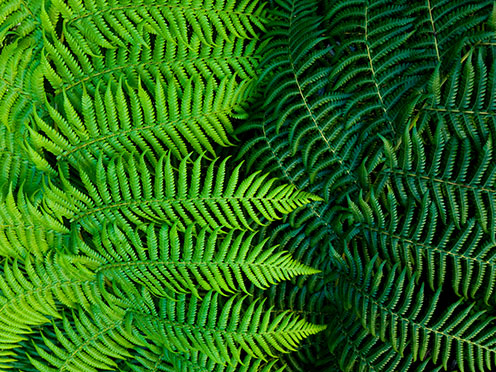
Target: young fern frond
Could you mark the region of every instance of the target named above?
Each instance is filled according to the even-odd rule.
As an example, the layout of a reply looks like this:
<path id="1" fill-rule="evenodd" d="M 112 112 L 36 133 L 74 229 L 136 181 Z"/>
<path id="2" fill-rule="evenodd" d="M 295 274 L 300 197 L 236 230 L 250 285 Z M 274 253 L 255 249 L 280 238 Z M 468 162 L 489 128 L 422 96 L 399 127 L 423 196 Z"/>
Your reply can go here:
<path id="1" fill-rule="evenodd" d="M 228 177 L 226 170 L 228 159 L 223 160 L 219 165 L 216 161 L 210 162 L 206 172 L 202 167 L 202 157 L 198 157 L 190 168 L 188 157 L 180 162 L 178 169 L 173 168 L 170 155 L 161 157 L 154 170 L 149 168 L 142 155 L 139 160 L 132 157 L 127 161 L 121 158 L 113 159 L 105 166 L 101 157 L 97 165 L 94 178 L 81 169 L 80 174 L 84 188 L 80 191 L 65 180 L 63 189 L 59 189 L 52 185 L 46 192 L 44 202 L 52 211 L 69 219 L 73 227 L 77 229 L 82 228 L 92 234 L 99 232 L 103 223 L 115 224 L 126 233 L 132 233 L 135 227 L 149 222 L 175 224 L 180 231 L 184 231 L 189 224 L 196 223 L 201 227 L 252 230 L 251 224 L 261 224 L 278 219 L 295 209 L 320 198 L 287 185 L 275 186 L 275 179 L 268 179 L 266 175 L 254 173 L 241 182 L 239 178 L 241 165 L 237 166 Z"/>
<path id="2" fill-rule="evenodd" d="M 36 16 L 40 9 L 43 1 L 37 0 L 24 1 L 14 0 L 5 0 L 0 5 L 0 45 L 4 46 L 14 41 L 31 36 L 33 32 L 37 30 L 39 20 Z"/>
<path id="3" fill-rule="evenodd" d="M 271 222 L 319 198 L 292 185 L 279 185 L 276 180 L 258 172 L 246 175 L 226 158 L 218 160 L 219 148 L 233 145 L 234 119 L 245 118 L 247 103 L 251 101 L 260 57 L 258 35 L 267 20 L 263 2 L 246 0 L 170 0 L 160 3 L 151 0 L 7 1 L 0 3 L 0 108 L 2 162 L 0 220 L 0 252 L 3 268 L 0 272 L 0 349 L 0 368 L 30 371 L 98 371 L 103 370 L 142 371 L 146 370 L 281 371 L 285 367 L 280 354 L 296 350 L 303 339 L 324 329 L 284 310 L 265 309 L 260 299 L 218 296 L 241 292 L 254 294 L 296 276 L 319 272 L 246 230 Z M 305 167 L 319 166 L 308 150 Z"/>
<path id="4" fill-rule="evenodd" d="M 209 233 L 205 227 L 198 232 L 194 225 L 187 226 L 184 234 L 177 231 L 175 226 L 170 228 L 166 225 L 159 227 L 151 224 L 146 227 L 146 242 L 141 241 L 138 231 L 129 239 L 117 227 L 107 226 L 94 240 L 95 248 L 84 246 L 79 247 L 82 252 L 95 259 L 99 259 L 100 263 L 95 272 L 100 283 L 106 280 L 125 286 L 127 282 L 141 284 L 155 296 L 170 297 L 170 293 L 192 293 L 197 296 L 200 289 L 213 290 L 222 294 L 234 293 L 238 291 L 249 292 L 245 281 L 251 282 L 256 287 L 265 289 L 270 285 L 300 275 L 310 275 L 319 271 L 293 260 L 287 252 L 277 252 L 275 247 L 269 247 L 263 242 L 256 245 L 252 244 L 255 234 L 251 233 L 230 231 L 225 235 L 216 230 Z"/>

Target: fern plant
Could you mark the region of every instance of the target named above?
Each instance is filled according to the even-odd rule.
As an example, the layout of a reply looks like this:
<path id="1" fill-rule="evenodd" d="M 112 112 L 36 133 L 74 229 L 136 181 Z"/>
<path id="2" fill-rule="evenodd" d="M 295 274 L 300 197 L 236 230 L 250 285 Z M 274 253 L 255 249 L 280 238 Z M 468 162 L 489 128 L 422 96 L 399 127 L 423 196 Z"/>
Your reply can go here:
<path id="1" fill-rule="evenodd" d="M 5 1 L 0 4 L 0 110 L 2 117 L 1 235 L 0 318 L 0 370 L 57 371 L 240 370 L 275 371 L 281 355 L 297 349 L 302 340 L 327 328 L 290 310 L 280 313 L 254 292 L 299 275 L 311 275 L 321 271 L 299 262 L 276 244 L 257 243 L 258 229 L 320 198 L 260 172 L 248 172 L 242 163 L 223 154 L 222 148 L 235 146 L 234 127 L 247 116 L 247 108 L 253 100 L 261 43 L 259 39 L 268 19 L 262 1 L 138 1 L 35 1 Z"/>
<path id="2" fill-rule="evenodd" d="M 0 338 L 0 369 L 22 371 L 320 371 L 490 371 L 496 368 L 495 325 L 494 321 L 496 170 L 493 154 L 496 79 L 495 54 L 496 7 L 493 1 L 293 0 L 256 1 L 240 0 L 100 0 L 5 0 L 0 3 Z"/>
<path id="3" fill-rule="evenodd" d="M 298 352 L 284 358 L 287 370 L 400 371 L 412 370 L 487 371 L 495 369 L 493 292 L 494 280 L 493 130 L 494 3 L 489 1 L 335 1 L 331 2 L 276 0 L 271 9 L 273 20 L 268 25 L 259 82 L 259 108 L 237 132 L 246 140 L 237 157 L 249 159 L 250 169 L 266 169 L 296 186 L 319 195 L 323 200 L 288 215 L 282 225 L 265 226 L 261 236 L 279 241 L 307 264 L 323 271 L 314 278 L 293 278 L 293 286 L 305 289 L 299 310 L 329 325 L 325 332 L 308 339 Z M 284 310 L 294 299 L 282 300 L 293 291 L 289 289 L 270 301 Z M 319 312 L 309 303 L 316 298 L 321 298 Z"/>

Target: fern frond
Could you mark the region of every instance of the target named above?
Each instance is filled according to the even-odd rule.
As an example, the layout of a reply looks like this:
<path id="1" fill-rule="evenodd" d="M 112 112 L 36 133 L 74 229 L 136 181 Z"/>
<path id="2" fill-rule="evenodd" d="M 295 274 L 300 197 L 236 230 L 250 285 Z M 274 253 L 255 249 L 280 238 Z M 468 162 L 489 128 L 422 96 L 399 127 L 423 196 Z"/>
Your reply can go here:
<path id="1" fill-rule="evenodd" d="M 41 372 L 65 371 L 72 372 L 86 371 L 91 372 L 113 369 L 117 366 L 116 360 L 132 357 L 129 350 L 147 344 L 135 329 L 127 327 L 124 321 L 124 310 L 119 311 L 115 308 L 105 307 L 106 308 L 92 307 L 91 315 L 83 311 L 73 312 L 71 316 L 63 314 L 62 328 L 53 323 L 53 331 L 56 336 L 55 341 L 43 336 L 44 345 L 34 345 L 43 361 L 31 358 L 32 364 Z"/>
<path id="2" fill-rule="evenodd" d="M 13 42 L 3 47 L 0 52 L 0 125 L 7 127 L 11 133 L 15 131 L 22 132 L 23 127 L 29 122 L 29 115 L 32 113 L 33 105 L 40 102 L 40 89 L 39 85 L 42 84 L 41 76 L 37 61 L 40 54 L 40 48 L 32 45 L 37 41 L 30 39 L 26 39 Z"/>
<path id="3" fill-rule="evenodd" d="M 491 135 L 480 148 L 468 138 L 459 140 L 454 137 L 448 138 L 440 124 L 431 144 L 426 143 L 414 128 L 412 134 L 406 132 L 397 151 L 392 153 L 390 144 L 385 146 L 386 166 L 378 173 L 377 184 L 384 184 L 389 181 L 397 191 L 399 200 L 402 204 L 407 203 L 407 199 L 413 197 L 420 203 L 425 194 L 429 194 L 437 207 L 440 218 L 443 223 L 452 223 L 459 229 L 471 219 L 475 219 L 486 233 L 494 240 L 496 232 L 494 219 L 496 171 L 492 154 L 493 148 Z"/>
<path id="4" fill-rule="evenodd" d="M 149 352 L 146 355 L 146 362 L 144 361 L 145 355 L 141 359 L 141 366 L 132 365 L 130 369 L 134 372 L 161 371 L 176 372 L 246 372 L 254 371 L 267 372 L 282 372 L 283 368 L 277 368 L 275 365 L 277 360 L 266 362 L 260 359 L 256 359 L 248 355 L 243 360 L 241 365 L 233 366 L 216 363 L 212 360 L 202 353 L 195 351 L 188 353 L 182 353 L 172 352 L 165 349 L 159 353 L 153 354 Z M 154 357 L 160 354 L 160 364 L 156 363 Z"/>
<path id="5" fill-rule="evenodd" d="M 380 261 L 376 255 L 368 263 L 357 259 L 357 251 L 353 254 L 346 252 L 345 275 L 334 290 L 332 295 L 337 303 L 341 303 L 344 309 L 351 310 L 360 318 L 362 326 L 371 334 L 391 343 L 392 347 L 400 353 L 404 352 L 410 342 L 413 360 L 425 361 L 429 350 L 433 363 L 441 365 L 446 369 L 450 357 L 455 358 L 461 370 L 484 371 L 493 369 L 496 359 L 496 341 L 493 336 L 495 331 L 494 318 L 484 311 L 476 310 L 475 303 L 467 304 L 462 300 L 447 305 L 439 303 L 440 290 L 436 291 L 429 302 L 424 303 L 425 293 L 424 287 L 415 285 L 415 278 L 407 279 L 406 270 L 400 271 L 397 264 L 388 269 L 385 261 Z"/>
<path id="6" fill-rule="evenodd" d="M 269 247 L 263 242 L 256 245 L 252 244 L 255 234 L 239 233 L 231 231 L 226 235 L 220 234 L 218 230 L 209 233 L 205 227 L 197 233 L 194 225 L 187 226 L 184 234 L 178 232 L 174 225 L 171 229 L 166 225 L 159 228 L 149 224 L 146 228 L 146 242 L 142 242 L 137 231 L 130 240 L 116 227 L 103 229 L 100 235 L 94 239 L 96 250 L 83 246 L 79 248 L 93 258 L 96 252 L 101 263 L 96 272 L 99 282 L 106 280 L 116 283 L 135 282 L 143 285 L 155 296 L 170 297 L 170 292 L 181 293 L 191 293 L 198 295 L 199 289 L 214 290 L 222 294 L 233 293 L 237 291 L 249 292 L 244 281 L 252 282 L 255 287 L 266 288 L 270 285 L 296 276 L 313 274 L 319 271 L 293 260 L 287 252 L 276 251 L 276 247 Z"/>
<path id="7" fill-rule="evenodd" d="M 474 220 L 470 220 L 459 230 L 453 222 L 446 225 L 442 223 L 436 207 L 427 194 L 420 203 L 411 202 L 404 206 L 404 212 L 400 213 L 402 209 L 391 189 L 385 196 L 386 201 L 382 202 L 371 194 L 368 203 L 362 199 L 356 204 L 351 205 L 357 226 L 349 235 L 348 243 L 357 246 L 365 245 L 368 255 L 377 254 L 392 263 L 397 263 L 406 269 L 409 275 L 425 280 L 434 291 L 450 283 L 457 295 L 467 298 L 481 298 L 487 303 L 494 303 L 494 278 L 496 274 L 495 251 L 496 244 L 487 238 L 482 229 Z"/>
<path id="8" fill-rule="evenodd" d="M 3 271 L 0 277 L 0 343 L 2 350 L 8 350 L 16 347 L 31 331 L 31 327 L 46 324 L 50 318 L 60 318 L 59 304 L 71 307 L 81 306 L 88 308 L 98 300 L 98 294 L 94 292 L 92 288 L 96 288 L 93 274 L 86 268 L 80 265 L 70 268 L 66 265 L 61 265 L 61 261 L 52 256 L 48 256 L 44 261 L 26 259 L 23 264 L 16 261 L 4 263 Z"/>
<path id="9" fill-rule="evenodd" d="M 471 45 L 491 37 L 492 32 L 486 25 L 493 6 L 493 1 L 474 1 L 454 2 L 447 0 L 425 0 L 409 4 L 408 16 L 415 17 L 416 33 L 415 37 L 418 51 L 421 56 L 423 63 L 433 70 L 440 61 L 448 61 L 453 48 L 460 49 L 467 44 Z"/>
<path id="10" fill-rule="evenodd" d="M 16 196 L 10 189 L 5 197 L 1 199 L 0 208 L 0 257 L 9 257 L 17 259 L 23 259 L 31 256 L 37 259 L 43 259 L 50 251 L 57 250 L 61 251 L 65 250 L 69 240 L 69 230 L 62 225 L 58 220 L 42 212 L 40 208 L 40 202 L 39 198 L 32 202 L 25 196 L 22 187 Z"/>
<path id="11" fill-rule="evenodd" d="M 396 132 L 396 104 L 411 88 L 414 83 L 407 76 L 409 62 L 414 56 L 414 51 L 408 46 L 414 32 L 412 19 L 406 15 L 407 9 L 406 3 L 400 3 L 389 0 L 373 1 L 339 1 L 327 12 L 329 34 L 332 39 L 333 51 L 332 90 L 350 95 L 344 111 L 346 126 L 350 126 L 364 121 L 371 132 L 384 134 Z"/>
<path id="12" fill-rule="evenodd" d="M 31 155 L 25 149 L 19 138 L 19 133 L 8 131 L 7 127 L 0 126 L 0 162 L 1 166 L 0 173 L 0 194 L 6 195 L 10 187 L 14 191 L 22 188 L 27 195 L 31 195 L 38 189 L 43 180 L 50 175 L 44 173 L 39 170 L 35 162 L 31 160 Z"/>
<path id="13" fill-rule="evenodd" d="M 187 45 L 189 40 L 189 29 L 199 36 L 202 42 L 214 44 L 214 32 L 229 40 L 229 34 L 244 38 L 256 36 L 255 27 L 263 27 L 263 7 L 256 1 L 243 0 L 238 2 L 231 1 L 225 5 L 225 0 L 206 1 L 200 0 L 170 0 L 166 2 L 158 3 L 149 0 L 129 1 L 106 0 L 97 4 L 90 0 L 85 1 L 65 3 L 56 1 L 50 19 L 53 30 L 60 17 L 64 23 L 64 35 L 68 35 L 83 46 L 89 47 L 90 42 L 104 48 L 111 48 L 115 46 L 122 46 L 126 43 L 143 43 L 143 29 L 151 33 L 160 35 L 173 43 L 181 42 Z"/>
<path id="14" fill-rule="evenodd" d="M 301 157 L 310 182 L 323 177 L 333 180 L 340 179 L 341 185 L 354 182 L 352 175 L 354 147 L 359 146 L 356 129 L 347 131 L 337 122 L 347 95 L 328 91 L 330 69 L 328 65 L 330 58 L 326 37 L 321 36 L 323 31 L 322 19 L 314 15 L 317 3 L 313 1 L 279 1 L 277 12 L 278 20 L 273 22 L 271 31 L 267 35 L 269 41 L 263 51 L 267 57 L 261 62 L 261 76 L 263 93 L 263 114 L 261 128 L 265 137 L 272 131 L 269 143 L 282 131 L 287 131 L 287 138 L 281 137 L 280 142 L 288 148 L 280 155 L 278 149 L 270 154 L 285 168 L 291 168 L 291 164 L 280 157 L 290 151 L 293 158 L 298 153 Z M 330 185 L 335 188 L 340 186 Z"/>
<path id="15" fill-rule="evenodd" d="M 48 106 L 50 120 L 44 120 L 35 114 L 35 124 L 40 130 L 31 130 L 31 139 L 36 147 L 45 149 L 57 156 L 57 162 L 69 162 L 73 167 L 86 166 L 89 170 L 95 166 L 100 155 L 110 158 L 135 152 L 145 153 L 151 163 L 155 165 L 162 153 L 169 151 L 179 159 L 186 157 L 192 149 L 200 154 L 207 151 L 215 155 L 214 144 L 224 146 L 231 145 L 228 135 L 232 130 L 229 116 L 237 106 L 247 87 L 246 84 L 236 84 L 236 78 L 227 78 L 216 84 L 211 77 L 205 85 L 201 79 L 190 80 L 184 89 L 172 82 L 166 84 L 159 76 L 155 85 L 154 99 L 141 86 L 136 90 L 129 87 L 125 88 L 121 80 L 115 92 L 108 84 L 103 95 L 97 90 L 94 100 L 84 89 L 82 97 L 82 109 L 79 113 L 67 97 L 64 98 L 64 113 Z"/>
<path id="16" fill-rule="evenodd" d="M 202 156 L 195 160 L 189 172 L 188 157 L 182 160 L 177 170 L 173 167 L 170 156 L 160 158 L 155 169 L 149 169 L 142 155 L 138 161 L 131 157 L 127 162 L 121 158 L 113 159 L 106 167 L 100 157 L 94 178 L 81 169 L 80 173 L 84 188 L 81 192 L 65 181 L 66 188 L 59 189 L 52 185 L 46 192 L 45 202 L 52 211 L 70 219 L 72 225 L 77 228 L 82 227 L 90 233 L 99 232 L 103 223 L 115 223 L 126 233 L 133 230 L 132 226 L 138 226 L 146 222 L 177 224 L 179 231 L 184 231 L 187 224 L 197 223 L 202 227 L 207 226 L 211 229 L 222 227 L 238 229 L 251 229 L 251 223 L 264 224 L 263 220 L 272 221 L 297 208 L 319 198 L 287 185 L 274 186 L 276 180 L 254 173 L 240 183 L 239 177 L 241 164 L 235 168 L 227 179 L 226 174 L 227 158 L 217 166 L 216 161 L 210 163 L 206 172 L 202 168 Z"/>
<path id="17" fill-rule="evenodd" d="M 40 10 L 43 1 L 35 0 L 24 1 L 20 0 L 4 0 L 0 5 L 0 46 L 4 47 L 9 44 L 30 36 L 37 31 L 39 32 L 39 19 L 37 16 Z"/>
<path id="18" fill-rule="evenodd" d="M 141 83 L 150 93 L 155 91 L 156 77 L 160 75 L 164 81 L 173 83 L 183 88 L 190 83 L 191 79 L 214 80 L 214 85 L 218 86 L 218 81 L 235 76 L 237 82 L 248 81 L 255 78 L 255 69 L 259 59 L 257 40 L 236 39 L 231 43 L 218 36 L 214 45 L 203 44 L 196 34 L 191 35 L 190 45 L 179 43 L 171 43 L 159 35 L 143 34 L 146 44 L 131 44 L 125 47 L 105 50 L 103 59 L 99 54 L 86 56 L 88 62 L 73 71 L 69 72 L 56 66 L 46 65 L 46 77 L 54 91 L 54 100 L 58 101 L 63 99 L 63 93 L 68 96 L 73 105 L 79 106 L 84 87 L 93 98 L 98 86 L 107 85 L 111 82 L 114 84 L 124 78 L 128 86 L 137 89 Z M 59 60 L 63 58 L 58 51 L 52 59 Z M 56 44 L 50 47 L 57 51 Z"/>
<path id="19" fill-rule="evenodd" d="M 161 341 L 169 350 L 178 352 L 190 350 L 196 350 L 200 351 L 216 362 L 235 365 L 242 362 L 241 355 L 242 351 L 255 358 L 264 359 L 268 356 L 275 357 L 275 353 L 287 352 L 295 349 L 301 340 L 324 329 L 325 326 L 311 324 L 288 312 L 274 316 L 270 309 L 264 309 L 263 302 L 253 301 L 242 311 L 245 299 L 232 296 L 221 308 L 217 294 L 209 292 L 201 302 L 195 297 L 188 298 L 181 294 L 176 302 L 161 300 L 157 308 L 152 304 L 148 302 L 149 310 L 143 312 L 145 304 L 141 305 L 140 310 L 132 312 L 132 322 L 149 338 Z"/>
<path id="20" fill-rule="evenodd" d="M 340 369 L 345 372 L 358 371 L 362 372 L 399 371 L 412 371 L 421 372 L 427 370 L 431 358 L 426 358 L 424 361 L 415 363 L 412 355 L 407 353 L 403 356 L 392 348 L 391 344 L 384 342 L 377 336 L 373 336 L 365 329 L 362 326 L 359 319 L 352 313 L 346 312 L 341 316 L 334 317 L 329 327 L 333 332 L 329 338 L 329 347 L 339 362 Z M 428 369 L 430 371 L 437 372 L 441 371 L 442 365 L 438 368 Z"/>
<path id="21" fill-rule="evenodd" d="M 462 139 L 469 138 L 474 142 L 476 147 L 481 149 L 490 136 L 494 135 L 493 129 L 495 122 L 495 103 L 493 98 L 496 91 L 496 69 L 493 62 L 494 58 L 494 49 L 485 45 L 480 45 L 470 49 L 468 53 L 457 56 L 453 66 L 446 71 L 437 69 L 431 78 L 431 84 L 428 88 L 426 99 L 420 102 L 414 110 L 414 124 L 419 127 L 419 132 L 432 127 L 432 132 L 441 122 L 455 136 Z"/>

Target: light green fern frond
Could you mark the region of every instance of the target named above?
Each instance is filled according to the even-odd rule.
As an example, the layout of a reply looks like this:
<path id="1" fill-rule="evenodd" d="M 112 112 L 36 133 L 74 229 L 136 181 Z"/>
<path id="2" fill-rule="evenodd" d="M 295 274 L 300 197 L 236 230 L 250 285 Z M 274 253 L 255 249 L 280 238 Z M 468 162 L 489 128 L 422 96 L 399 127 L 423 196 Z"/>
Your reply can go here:
<path id="1" fill-rule="evenodd" d="M 40 197 L 31 201 L 24 195 L 22 187 L 16 195 L 10 190 L 5 197 L 0 199 L 0 255 L 5 258 L 23 259 L 29 257 L 33 257 L 37 259 L 41 259 L 52 250 L 64 250 L 68 244 L 70 231 L 61 223 L 55 218 L 51 217 L 40 210 Z"/>
<path id="2" fill-rule="evenodd" d="M 170 156 L 161 158 L 154 170 L 149 168 L 142 155 L 138 161 L 131 157 L 127 162 L 121 158 L 113 159 L 106 167 L 100 157 L 94 177 L 83 170 L 80 171 L 83 188 L 79 190 L 65 180 L 63 190 L 52 186 L 47 189 L 44 202 L 54 212 L 69 219 L 73 227 L 78 230 L 80 226 L 90 233 L 97 233 L 104 223 L 115 223 L 126 233 L 146 222 L 176 224 L 179 230 L 184 231 L 187 224 L 196 223 L 202 227 L 207 226 L 212 229 L 220 228 L 251 229 L 251 223 L 261 224 L 278 219 L 283 215 L 318 198 L 288 185 L 275 186 L 275 179 L 269 179 L 265 176 L 254 173 L 242 181 L 239 180 L 240 166 L 236 167 L 227 179 L 226 168 L 228 159 L 223 160 L 219 165 L 216 161 L 210 163 L 206 172 L 202 167 L 202 157 L 197 158 L 190 168 L 188 157 L 182 160 L 177 170 L 173 167 Z"/>
<path id="3" fill-rule="evenodd" d="M 78 247 L 91 257 L 100 259 L 101 263 L 97 269 L 96 274 L 100 283 L 107 279 L 116 284 L 128 282 L 143 284 L 153 295 L 169 297 L 171 293 L 191 293 L 198 295 L 199 289 L 212 290 L 225 294 L 240 291 L 248 292 L 245 280 L 260 288 L 266 288 L 270 285 L 300 275 L 310 275 L 319 271 L 294 261 L 287 252 L 278 252 L 275 247 L 267 247 L 265 242 L 253 245 L 255 234 L 231 231 L 226 236 L 217 230 L 209 233 L 205 227 L 198 232 L 194 225 L 187 226 L 184 234 L 177 231 L 176 227 L 169 228 L 166 224 L 159 228 L 151 224 L 146 227 L 146 242 L 141 241 L 139 231 L 129 239 L 116 227 L 105 228 L 94 240 L 95 250 L 87 246 Z"/>
<path id="4" fill-rule="evenodd" d="M 92 289 L 97 287 L 93 274 L 86 268 L 80 265 L 71 269 L 66 265 L 60 265 L 61 261 L 55 257 L 49 256 L 43 261 L 33 261 L 28 259 L 22 264 L 17 261 L 10 262 L 6 261 L 3 265 L 2 275 L 0 277 L 0 344 L 3 351 L 18 347 L 18 343 L 26 339 L 26 335 L 30 333 L 32 327 L 48 323 L 50 318 L 57 318 L 61 316 L 59 309 L 61 304 L 71 307 L 81 306 L 88 309 L 100 296 Z"/>
<path id="5" fill-rule="evenodd" d="M 196 350 L 200 351 L 216 362 L 235 365 L 242 362 L 241 355 L 242 350 L 255 358 L 264 359 L 268 356 L 275 357 L 276 353 L 287 352 L 295 349 L 301 340 L 324 329 L 325 326 L 311 324 L 301 319 L 297 315 L 287 312 L 274 316 L 270 309 L 265 309 L 262 302 L 252 301 L 245 309 L 243 298 L 232 297 L 221 307 L 219 303 L 218 295 L 210 291 L 201 301 L 194 297 L 188 298 L 184 295 L 180 295 L 176 301 L 161 300 L 157 309 L 150 302 L 145 313 L 145 303 L 137 310 L 132 312 L 132 323 L 142 330 L 147 337 L 156 340 L 160 340 L 169 349 L 177 352 L 191 350 Z"/>
<path id="6" fill-rule="evenodd" d="M 65 95 L 63 114 L 50 106 L 49 111 L 50 119 L 45 120 L 35 115 L 37 131 L 31 130 L 31 138 L 35 147 L 46 149 L 55 155 L 59 163 L 69 162 L 74 168 L 85 166 L 90 169 L 95 166 L 100 155 L 111 158 L 117 155 L 130 154 L 137 151 L 145 153 L 149 161 L 155 165 L 162 153 L 169 151 L 179 159 L 186 157 L 192 149 L 201 154 L 205 151 L 215 155 L 214 144 L 226 146 L 231 144 L 227 134 L 232 131 L 229 115 L 237 106 L 246 89 L 246 84 L 237 84 L 235 78 L 225 78 L 217 84 L 210 78 L 205 85 L 201 79 L 190 80 L 182 90 L 178 84 L 171 82 L 167 85 L 160 77 L 155 84 L 154 97 L 141 86 L 137 89 L 125 88 L 121 80 L 114 93 L 109 82 L 104 94 L 100 94 L 97 88 L 94 100 L 84 88 L 82 98 L 82 109 L 79 113 Z"/>
<path id="7" fill-rule="evenodd" d="M 104 307 L 106 308 L 93 307 L 90 315 L 82 311 L 74 312 L 70 315 L 63 315 L 61 328 L 53 323 L 53 331 L 56 336 L 55 340 L 43 336 L 44 345 L 34 345 L 41 359 L 30 358 L 34 366 L 41 372 L 52 372 L 57 371 L 78 372 L 83 371 L 94 372 L 116 368 L 118 359 L 131 358 L 130 350 L 140 346 L 146 345 L 146 342 L 135 328 L 125 325 L 123 310 L 119 311 L 115 308 Z"/>

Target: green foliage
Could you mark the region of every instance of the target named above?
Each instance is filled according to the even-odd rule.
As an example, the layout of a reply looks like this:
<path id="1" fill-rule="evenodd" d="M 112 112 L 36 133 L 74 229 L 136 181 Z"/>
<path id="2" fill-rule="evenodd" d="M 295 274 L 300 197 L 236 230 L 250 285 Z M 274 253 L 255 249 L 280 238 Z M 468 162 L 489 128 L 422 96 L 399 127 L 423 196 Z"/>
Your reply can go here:
<path id="1" fill-rule="evenodd" d="M 494 126 L 494 82 L 495 10 L 494 1 L 357 1 L 276 0 L 271 8 L 257 95 L 260 106 L 236 133 L 244 140 L 237 157 L 247 158 L 250 169 L 267 171 L 324 199 L 304 209 L 291 212 L 281 224 L 262 227 L 262 236 L 278 242 L 308 265 L 322 270 L 318 276 L 294 278 L 284 286 L 298 286 L 306 296 L 308 317 L 329 324 L 325 332 L 308 339 L 298 352 L 285 357 L 288 370 L 363 371 L 489 371 L 496 368 L 494 337 L 495 327 L 493 306 L 495 274 L 494 191 L 495 184 L 493 150 Z M 276 300 L 281 309 L 293 305 L 294 300 L 281 292 Z M 319 298 L 322 315 L 316 316 L 310 298 Z"/>
<path id="2" fill-rule="evenodd" d="M 238 142 L 233 131 L 254 101 L 258 62 L 261 58 L 259 37 L 269 19 L 263 2 L 242 0 L 140 1 L 4 1 L 0 5 L 0 132 L 1 158 L 0 195 L 0 370 L 39 371 L 253 371 L 282 371 L 281 356 L 297 349 L 304 339 L 326 328 L 289 309 L 279 312 L 257 293 L 296 276 L 316 274 L 321 271 L 304 264 L 276 245 L 259 240 L 257 230 L 320 198 L 261 172 L 248 172 L 242 163 L 223 153 Z"/>
<path id="3" fill-rule="evenodd" d="M 185 371 L 292 371 L 490 371 L 496 369 L 494 292 L 496 280 L 496 163 L 493 156 L 496 116 L 496 6 L 492 0 L 426 0 L 413 2 L 389 0 L 165 0 L 81 0 L 3 0 L 0 9 L 0 369 L 22 371 Z"/>

